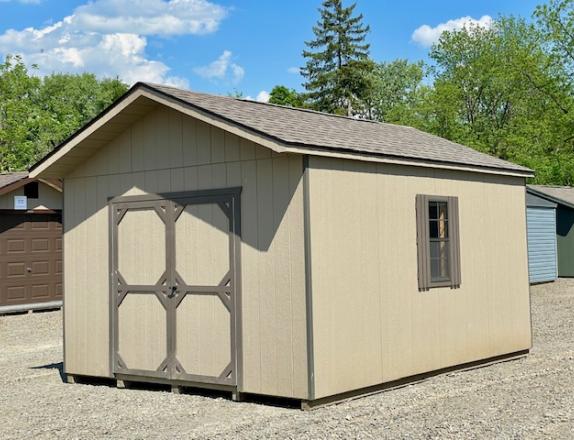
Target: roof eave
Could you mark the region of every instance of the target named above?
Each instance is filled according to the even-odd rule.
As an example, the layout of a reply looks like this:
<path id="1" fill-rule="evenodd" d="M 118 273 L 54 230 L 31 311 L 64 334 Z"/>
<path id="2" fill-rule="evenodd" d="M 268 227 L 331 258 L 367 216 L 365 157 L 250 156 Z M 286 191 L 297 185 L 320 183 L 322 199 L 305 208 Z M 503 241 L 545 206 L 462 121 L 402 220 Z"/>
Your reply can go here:
<path id="1" fill-rule="evenodd" d="M 570 202 L 566 201 L 555 196 L 550 195 L 540 191 L 536 189 L 531 186 L 527 186 L 526 188 L 528 192 L 529 192 L 546 200 L 548 200 L 567 207 L 573 209 L 574 209 L 574 204 Z"/>

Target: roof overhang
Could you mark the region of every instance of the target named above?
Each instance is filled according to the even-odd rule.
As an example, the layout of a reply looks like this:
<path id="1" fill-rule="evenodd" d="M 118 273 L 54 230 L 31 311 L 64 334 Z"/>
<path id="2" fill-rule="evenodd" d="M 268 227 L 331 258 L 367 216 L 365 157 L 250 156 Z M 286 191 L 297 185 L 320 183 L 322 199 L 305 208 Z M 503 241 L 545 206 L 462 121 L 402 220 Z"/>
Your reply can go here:
<path id="1" fill-rule="evenodd" d="M 57 191 L 62 192 L 62 186 L 60 180 L 40 178 L 23 177 L 22 179 L 16 181 L 4 186 L 0 188 L 0 196 L 7 194 L 20 188 L 28 183 L 36 181 L 43 183 Z"/>
<path id="2" fill-rule="evenodd" d="M 143 83 L 137 83 L 115 103 L 57 147 L 50 153 L 30 168 L 30 177 L 57 178 L 63 177 L 81 163 L 93 155 L 96 151 L 119 135 L 138 119 L 159 106 L 165 106 L 268 148 L 277 153 L 290 153 L 321 156 L 364 161 L 453 170 L 527 178 L 533 176 L 533 172 L 426 160 L 372 153 L 360 153 L 351 150 L 328 148 L 316 145 L 298 144 L 289 143 L 244 125 L 155 89 Z"/>
<path id="3" fill-rule="evenodd" d="M 531 187 L 532 186 L 527 186 L 526 188 L 527 192 L 528 192 L 543 199 L 553 202 L 559 205 L 565 206 L 569 208 L 574 209 L 574 204 L 557 197 L 553 196 Z"/>

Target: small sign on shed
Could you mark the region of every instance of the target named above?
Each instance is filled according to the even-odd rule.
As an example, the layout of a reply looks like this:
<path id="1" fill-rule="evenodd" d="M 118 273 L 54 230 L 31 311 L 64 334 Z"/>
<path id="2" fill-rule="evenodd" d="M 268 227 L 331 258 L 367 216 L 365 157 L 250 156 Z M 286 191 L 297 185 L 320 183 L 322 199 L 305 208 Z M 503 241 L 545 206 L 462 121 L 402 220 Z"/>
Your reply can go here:
<path id="1" fill-rule="evenodd" d="M 14 209 L 17 210 L 27 210 L 27 197 L 25 196 L 14 196 Z"/>

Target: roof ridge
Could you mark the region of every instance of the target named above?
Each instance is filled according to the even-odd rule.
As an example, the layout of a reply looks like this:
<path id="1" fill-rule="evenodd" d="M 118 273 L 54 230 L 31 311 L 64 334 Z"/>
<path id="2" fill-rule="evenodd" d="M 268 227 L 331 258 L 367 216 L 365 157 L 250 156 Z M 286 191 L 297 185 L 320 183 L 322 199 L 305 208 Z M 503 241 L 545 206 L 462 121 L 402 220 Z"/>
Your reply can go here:
<path id="1" fill-rule="evenodd" d="M 266 102 L 257 101 L 252 99 L 238 98 L 230 96 L 209 94 L 210 93 L 198 92 L 167 85 L 147 82 L 141 83 L 154 88 L 160 87 L 167 88 L 181 92 L 185 92 L 203 96 L 223 98 L 243 102 L 251 103 L 259 105 L 274 107 L 301 112 L 316 114 L 331 117 L 345 119 L 358 122 L 366 122 L 376 124 L 385 124 L 397 126 L 401 126 L 403 125 L 395 124 L 385 123 L 374 120 L 357 118 L 344 115 L 340 115 L 321 111 L 311 109 L 289 106 Z"/>

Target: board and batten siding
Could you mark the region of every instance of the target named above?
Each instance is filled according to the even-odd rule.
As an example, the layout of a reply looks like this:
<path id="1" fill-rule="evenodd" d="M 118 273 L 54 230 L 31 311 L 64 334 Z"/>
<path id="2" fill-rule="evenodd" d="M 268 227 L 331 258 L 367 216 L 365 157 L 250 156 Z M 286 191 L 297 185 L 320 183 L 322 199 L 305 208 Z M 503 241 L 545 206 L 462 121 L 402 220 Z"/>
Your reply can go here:
<path id="1" fill-rule="evenodd" d="M 324 158 L 309 157 L 309 214 L 311 253 L 311 274 L 315 399 L 465 363 L 531 348 L 531 339 L 526 231 L 524 179 Z M 460 289 L 434 288 L 422 293 L 417 287 L 417 257 L 415 199 L 417 194 L 456 196 L 459 201 L 461 267 L 462 282 Z"/>
<path id="2" fill-rule="evenodd" d="M 308 384 L 307 378 L 303 194 L 302 181 L 302 157 L 294 155 L 278 155 L 267 149 L 172 110 L 158 107 L 135 123 L 65 178 L 64 242 L 65 270 L 65 370 L 72 374 L 94 376 L 110 376 L 108 213 L 108 198 L 113 196 L 186 191 L 241 186 L 242 235 L 241 256 L 242 280 L 242 342 L 243 384 L 239 391 L 306 399 Z"/>
<path id="3" fill-rule="evenodd" d="M 557 277 L 557 251 L 556 228 L 556 209 L 551 207 L 527 207 L 528 246 L 529 274 L 531 283 L 536 283 L 554 281 Z"/>
<path id="4" fill-rule="evenodd" d="M 27 199 L 27 206 L 29 210 L 38 209 L 49 209 L 58 210 L 62 209 L 63 199 L 62 192 L 59 191 L 42 182 L 38 182 L 38 199 Z M 24 188 L 23 186 L 8 193 L 0 196 L 0 209 L 14 209 L 14 196 L 24 196 Z"/>

